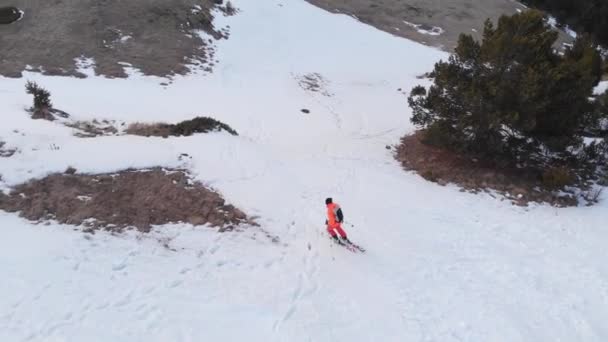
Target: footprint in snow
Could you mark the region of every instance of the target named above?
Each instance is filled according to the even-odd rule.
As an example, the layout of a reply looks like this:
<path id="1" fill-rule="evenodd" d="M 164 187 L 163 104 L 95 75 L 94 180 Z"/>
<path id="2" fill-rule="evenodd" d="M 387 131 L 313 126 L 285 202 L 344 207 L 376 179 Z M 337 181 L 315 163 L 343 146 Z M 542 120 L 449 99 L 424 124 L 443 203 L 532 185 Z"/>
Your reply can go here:
<path id="1" fill-rule="evenodd" d="M 126 260 L 124 260 L 119 263 L 117 263 L 112 266 L 112 270 L 115 271 L 120 271 L 126 268 Z"/>
<path id="2" fill-rule="evenodd" d="M 179 286 L 184 282 L 181 280 L 175 280 L 170 283 L 169 283 L 168 287 L 170 288 L 174 288 Z"/>

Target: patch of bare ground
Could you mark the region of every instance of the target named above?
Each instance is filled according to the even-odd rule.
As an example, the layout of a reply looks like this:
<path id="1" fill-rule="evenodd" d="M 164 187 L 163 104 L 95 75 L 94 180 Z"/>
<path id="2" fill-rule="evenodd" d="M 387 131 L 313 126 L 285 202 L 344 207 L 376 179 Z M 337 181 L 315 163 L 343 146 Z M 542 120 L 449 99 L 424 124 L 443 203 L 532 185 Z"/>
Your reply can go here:
<path id="1" fill-rule="evenodd" d="M 55 174 L 14 187 L 8 195 L 0 194 L 0 209 L 10 212 L 17 212 L 24 218 L 35 221 L 55 220 L 60 223 L 85 227 L 89 231 L 100 229 L 118 232 L 132 227 L 144 232 L 149 232 L 152 226 L 173 223 L 189 223 L 193 225 L 207 225 L 218 228 L 222 231 L 233 229 L 240 225 L 256 225 L 241 210 L 229 204 L 216 192 L 191 179 L 185 170 L 155 168 L 143 170 L 126 170 L 114 173 L 92 175 L 88 174 L 78 174 L 75 169 L 71 168 L 62 174 Z"/>
<path id="2" fill-rule="evenodd" d="M 493 196 L 493 191 L 501 194 L 507 199 L 518 205 L 525 206 L 530 202 L 545 203 L 560 207 L 575 206 L 579 203 L 575 194 L 547 187 L 541 176 L 534 172 L 513 168 L 500 168 L 492 164 L 463 156 L 443 148 L 432 146 L 424 143 L 424 131 L 419 131 L 414 134 L 402 138 L 401 143 L 397 149 L 395 157 L 402 164 L 405 169 L 415 171 L 425 179 L 443 185 L 450 183 L 458 185 L 462 190 L 475 193 L 486 192 Z"/>
<path id="3" fill-rule="evenodd" d="M 99 136 L 116 135 L 118 132 L 115 121 L 105 120 L 93 120 L 91 121 L 78 121 L 66 122 L 65 125 L 75 130 L 74 135 L 81 138 L 90 138 Z"/>
<path id="4" fill-rule="evenodd" d="M 31 118 L 35 120 L 45 120 L 62 124 L 67 127 L 74 129 L 74 136 L 82 138 L 90 138 L 100 136 L 116 135 L 119 132 L 117 128 L 117 122 L 113 120 L 99 120 L 95 119 L 91 121 L 74 121 L 69 114 L 63 111 L 51 107 L 39 109 L 32 108 L 28 109 Z"/>
<path id="5" fill-rule="evenodd" d="M 333 13 L 345 14 L 385 32 L 449 51 L 456 47 L 460 33 L 471 34 L 477 40 L 481 40 L 485 20 L 489 17 L 495 23 L 501 15 L 512 15 L 527 8 L 515 0 L 486 0 L 482 1 L 460 0 L 316 0 L 305 0 L 309 3 Z M 559 44 L 572 42 L 572 38 L 567 34 L 560 30 Z"/>
<path id="6" fill-rule="evenodd" d="M 108 77 L 128 77 L 125 65 L 130 65 L 144 74 L 165 77 L 187 74 L 199 68 L 209 73 L 218 61 L 214 56 L 216 51 L 215 41 L 228 38 L 229 27 L 216 27 L 215 15 L 233 15 L 239 11 L 230 3 L 217 0 L 153 0 L 105 1 L 95 0 L 61 1 L 13 0 L 25 14 L 10 25 L 0 25 L 0 44 L 2 51 L 0 75 L 11 77 L 21 77 L 24 70 L 36 71 L 49 75 L 87 77 L 78 69 L 83 57 L 94 59 L 94 73 Z M 0 14 L 0 23 L 14 21 L 18 13 L 13 10 L 2 10 Z"/>
<path id="7" fill-rule="evenodd" d="M 171 127 L 172 125 L 165 123 L 157 122 L 159 123 L 150 123 L 136 122 L 127 126 L 125 133 L 129 135 L 134 135 L 148 137 L 162 137 L 166 138 L 173 135 Z"/>
<path id="8" fill-rule="evenodd" d="M 122 134 L 150 137 L 189 136 L 196 134 L 225 131 L 233 135 L 239 135 L 232 127 L 224 123 L 209 117 L 197 117 L 193 119 L 180 122 L 176 124 L 171 124 L 159 122 L 155 123 L 148 123 L 136 122 L 128 125 L 124 122 L 119 122 L 112 120 L 74 121 L 67 113 L 51 108 L 44 111 L 49 114 L 48 117 L 34 117 L 32 114 L 32 119 L 42 119 L 59 123 L 74 130 L 74 136 L 81 138 L 92 138 L 101 136 L 124 135 Z M 0 145 L 0 156 L 2 156 L 2 150 Z M 60 117 L 57 113 L 63 113 Z"/>
<path id="9" fill-rule="evenodd" d="M 125 131 L 126 134 L 149 137 L 154 136 L 162 137 L 175 136 L 189 136 L 193 134 L 225 131 L 233 135 L 239 135 L 233 128 L 226 124 L 210 117 L 197 117 L 191 120 L 187 120 L 176 124 L 160 123 L 142 123 L 138 122 L 130 124 Z"/>

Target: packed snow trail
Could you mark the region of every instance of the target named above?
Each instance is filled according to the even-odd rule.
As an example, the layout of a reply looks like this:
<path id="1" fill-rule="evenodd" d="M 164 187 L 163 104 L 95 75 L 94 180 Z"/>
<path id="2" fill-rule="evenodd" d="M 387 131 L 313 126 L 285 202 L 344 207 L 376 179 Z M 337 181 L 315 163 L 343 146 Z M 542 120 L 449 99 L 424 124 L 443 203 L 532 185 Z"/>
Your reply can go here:
<path id="1" fill-rule="evenodd" d="M 208 114 L 235 127 L 240 137 L 220 133 L 168 139 L 119 136 L 88 139 L 74 138 L 72 130 L 55 123 L 30 120 L 23 110 L 32 100 L 23 92 L 24 79 L 0 79 L 0 99 L 7 120 L 0 128 L 0 138 L 20 153 L 0 161 L 0 172 L 4 187 L 74 167 L 80 172 L 108 172 L 129 167 L 185 166 L 200 180 L 221 192 L 229 202 L 258 217 L 259 228 L 220 234 L 210 229 L 175 224 L 157 228 L 151 234 L 83 234 L 72 227 L 49 224 L 34 225 L 11 214 L 0 213 L 0 271 L 0 341 L 199 341 L 203 340 L 298 341 L 605 341 L 608 337 L 608 270 L 606 253 L 608 208 L 605 202 L 595 207 L 559 209 L 546 206 L 516 207 L 489 195 L 460 193 L 454 186 L 440 187 L 402 169 L 385 146 L 398 143 L 400 136 L 412 131 L 404 90 L 427 81 L 416 79 L 446 54 L 372 29 L 348 17 L 326 13 L 302 1 L 233 0 L 242 12 L 223 21 L 232 28 L 230 39 L 219 44 L 217 73 L 175 78 L 169 86 L 161 86 L 162 79 L 140 76 L 134 71 L 128 80 L 91 77 L 84 80 L 26 74 L 50 90 L 55 104 L 78 119 L 111 119 L 130 122 L 178 121 Z M 326 235 L 324 198 L 330 196 L 340 203 L 350 224 L 345 226 L 351 240 L 366 247 L 366 254 L 355 254 L 331 243 Z M 303 90 L 293 76 L 319 72 L 327 81 L 329 96 Z M 193 158 L 179 161 L 181 152 Z"/>

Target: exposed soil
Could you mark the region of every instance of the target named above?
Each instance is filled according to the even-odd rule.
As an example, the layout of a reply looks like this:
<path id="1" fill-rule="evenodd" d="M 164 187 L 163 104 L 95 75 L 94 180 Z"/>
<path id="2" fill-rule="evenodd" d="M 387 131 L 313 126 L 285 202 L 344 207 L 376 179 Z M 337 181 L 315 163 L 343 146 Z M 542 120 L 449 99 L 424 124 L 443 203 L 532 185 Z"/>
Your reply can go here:
<path id="1" fill-rule="evenodd" d="M 134 123 L 128 126 L 125 132 L 126 134 L 143 136 L 147 137 L 156 136 L 164 137 L 173 136 L 190 136 L 194 134 L 225 131 L 233 135 L 238 135 L 238 133 L 228 125 L 224 123 L 209 117 L 197 117 L 191 120 L 187 120 L 176 124 L 158 123 Z"/>
<path id="2" fill-rule="evenodd" d="M 558 207 L 576 206 L 578 202 L 577 197 L 573 194 L 546 189 L 538 175 L 519 169 L 512 169 L 498 168 L 488 163 L 469 158 L 441 148 L 427 145 L 422 142 L 424 138 L 424 132 L 418 131 L 417 133 L 402 138 L 401 143 L 397 149 L 395 157 L 401 162 L 405 169 L 415 171 L 427 180 L 443 185 L 450 183 L 460 186 L 464 191 L 477 192 L 485 191 L 491 194 L 493 190 L 518 205 L 526 205 L 530 202 L 547 203 Z"/>
<path id="3" fill-rule="evenodd" d="M 54 121 L 60 119 L 67 119 L 71 116 L 69 114 L 61 110 L 53 108 L 48 108 L 30 108 L 29 111 L 32 119 L 37 120 L 41 120 Z"/>
<path id="4" fill-rule="evenodd" d="M 173 135 L 171 127 L 172 125 L 165 123 L 148 123 L 136 122 L 129 125 L 125 131 L 126 134 L 133 135 L 148 137 L 163 137 L 165 138 Z"/>
<path id="5" fill-rule="evenodd" d="M 226 231 L 242 224 L 255 224 L 240 210 L 229 204 L 217 193 L 190 179 L 185 171 L 156 168 L 147 170 L 127 170 L 116 173 L 95 175 L 77 174 L 75 169 L 70 168 L 63 174 L 55 174 L 17 186 L 7 195 L 0 194 L 0 209 L 10 212 L 19 212 L 22 217 L 35 221 L 54 220 L 64 224 L 83 226 L 90 230 L 99 229 L 118 231 L 128 228 L 136 228 L 143 232 L 148 232 L 153 225 L 183 222 L 195 225 L 209 225 Z"/>
<path id="6" fill-rule="evenodd" d="M 480 39 L 483 31 L 483 22 L 490 17 L 495 23 L 500 14 L 512 15 L 526 7 L 513 0 L 452 0 L 448 1 L 440 0 L 305 0 L 330 12 L 347 14 L 354 17 L 362 22 L 397 36 L 406 38 L 432 46 L 439 47 L 451 52 L 456 45 L 460 33 L 472 34 L 476 39 Z M 571 41 L 571 38 L 562 33 L 559 43 Z"/>
<path id="7" fill-rule="evenodd" d="M 77 121 L 69 122 L 65 123 L 66 126 L 75 129 L 74 135 L 81 138 L 90 138 L 99 136 L 103 136 L 114 135 L 118 134 L 118 130 L 116 127 L 117 123 L 113 119 L 112 121 L 106 120 L 94 120 L 92 121 Z"/>
<path id="8" fill-rule="evenodd" d="M 0 75 L 19 78 L 28 65 L 34 70 L 53 75 L 67 75 L 85 77 L 78 70 L 76 59 L 93 58 L 95 63 L 95 73 L 109 77 L 125 77 L 124 65 L 131 65 L 147 75 L 166 76 L 186 73 L 196 66 L 210 71 L 215 62 L 213 58 L 213 40 L 227 37 L 227 29 L 214 27 L 212 8 L 222 9 L 218 15 L 236 13 L 234 9 L 227 9 L 216 0 L 68 0 L 56 1 L 18 0 L 18 6 L 24 13 L 22 19 L 9 25 L 0 25 Z M 196 32 L 201 30 L 209 34 L 209 38 L 202 39 Z"/>

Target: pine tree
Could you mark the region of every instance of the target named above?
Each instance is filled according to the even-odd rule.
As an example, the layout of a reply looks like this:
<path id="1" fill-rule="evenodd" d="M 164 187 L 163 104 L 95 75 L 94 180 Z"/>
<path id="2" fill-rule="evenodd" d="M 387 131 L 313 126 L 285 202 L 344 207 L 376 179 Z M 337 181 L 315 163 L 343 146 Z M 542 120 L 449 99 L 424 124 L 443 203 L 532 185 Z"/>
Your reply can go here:
<path id="1" fill-rule="evenodd" d="M 426 129 L 430 142 L 441 144 L 461 152 L 477 155 L 487 159 L 518 165 L 540 163 L 545 152 L 566 153 L 569 147 L 581 144 L 580 130 L 592 118 L 593 106 L 589 100 L 594 84 L 597 80 L 596 65 L 597 51 L 586 41 L 581 40 L 562 58 L 552 49 L 558 34 L 546 25 L 541 12 L 533 10 L 511 16 L 500 17 L 496 28 L 490 20 L 486 21 L 481 43 L 476 41 L 469 35 L 461 35 L 454 54 L 450 56 L 447 62 L 442 61 L 436 64 L 433 73 L 434 83 L 427 92 L 419 87 L 415 88 L 408 100 L 413 110 L 412 123 Z"/>
<path id="2" fill-rule="evenodd" d="M 47 110 L 51 108 L 52 104 L 50 99 L 50 95 L 51 95 L 49 91 L 41 87 L 35 82 L 28 81 L 26 84 L 26 92 L 34 96 L 34 103 L 33 110 Z"/>
<path id="3" fill-rule="evenodd" d="M 523 0 L 522 2 L 528 5 L 537 7 L 547 11 L 558 19 L 560 23 L 567 25 L 581 33 L 587 33 L 599 43 L 608 46 L 608 1 L 604 0 Z"/>

